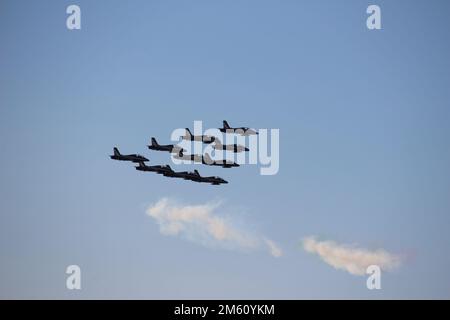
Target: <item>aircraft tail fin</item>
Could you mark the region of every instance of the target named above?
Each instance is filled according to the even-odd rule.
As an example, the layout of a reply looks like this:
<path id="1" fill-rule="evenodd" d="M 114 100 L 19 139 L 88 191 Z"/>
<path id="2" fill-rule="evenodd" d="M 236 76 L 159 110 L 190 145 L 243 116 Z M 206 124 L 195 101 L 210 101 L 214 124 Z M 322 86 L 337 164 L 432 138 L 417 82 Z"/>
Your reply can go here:
<path id="1" fill-rule="evenodd" d="M 146 166 L 144 162 L 142 161 L 139 162 L 139 167 L 141 167 L 141 168 Z"/>
<path id="2" fill-rule="evenodd" d="M 193 136 L 189 128 L 185 128 L 186 132 L 189 136 Z"/>
<path id="3" fill-rule="evenodd" d="M 224 119 L 223 124 L 224 129 L 231 129 L 231 128 L 226 120 L 225 121 Z"/>
<path id="4" fill-rule="evenodd" d="M 195 169 L 194 172 L 197 176 L 200 176 L 199 172 L 197 172 L 199 171 Z"/>
<path id="5" fill-rule="evenodd" d="M 152 136 L 151 143 L 152 141 L 152 146 L 154 146 L 155 147 L 159 145 L 155 138 L 153 137 Z"/>
<path id="6" fill-rule="evenodd" d="M 113 151 L 114 149 L 114 155 L 116 156 L 120 156 L 121 155 L 117 147 L 114 147 Z"/>

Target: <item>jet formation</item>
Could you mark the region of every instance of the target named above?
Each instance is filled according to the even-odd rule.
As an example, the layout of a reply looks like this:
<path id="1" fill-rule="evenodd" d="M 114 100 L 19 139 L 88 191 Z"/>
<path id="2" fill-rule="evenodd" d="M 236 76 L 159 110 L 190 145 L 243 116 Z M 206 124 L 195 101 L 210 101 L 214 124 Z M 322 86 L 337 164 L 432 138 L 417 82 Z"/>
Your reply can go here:
<path id="1" fill-rule="evenodd" d="M 229 184 L 223 178 L 216 176 L 201 176 L 197 169 L 192 172 L 187 171 L 179 172 L 174 171 L 169 165 L 159 165 L 149 166 L 144 163 L 151 161 L 145 157 L 138 154 L 131 154 L 127 155 L 121 154 L 116 146 L 113 150 L 114 154 L 110 156 L 111 159 L 119 161 L 127 161 L 138 164 L 135 169 L 142 172 L 151 172 L 162 175 L 169 178 L 177 178 L 200 183 L 207 183 L 213 185 Z M 186 150 L 176 145 L 171 144 L 167 145 L 160 145 L 155 138 L 151 137 L 151 144 L 147 146 L 150 150 L 167 152 L 174 154 L 174 158 L 181 160 L 188 160 L 210 166 L 218 166 L 224 168 L 240 167 L 239 164 L 225 160 L 214 161 L 208 154 L 203 155 L 185 155 Z M 238 145 L 223 145 L 221 141 L 216 137 L 203 135 L 195 137 L 187 127 L 186 132 L 181 138 L 188 141 L 200 141 L 206 144 L 213 144 L 213 149 L 228 151 L 236 153 L 245 152 L 250 150 L 244 146 Z M 247 127 L 234 128 L 230 127 L 227 121 L 223 121 L 223 128 L 219 128 L 220 132 L 239 134 L 243 136 L 256 135 L 259 133 Z"/>

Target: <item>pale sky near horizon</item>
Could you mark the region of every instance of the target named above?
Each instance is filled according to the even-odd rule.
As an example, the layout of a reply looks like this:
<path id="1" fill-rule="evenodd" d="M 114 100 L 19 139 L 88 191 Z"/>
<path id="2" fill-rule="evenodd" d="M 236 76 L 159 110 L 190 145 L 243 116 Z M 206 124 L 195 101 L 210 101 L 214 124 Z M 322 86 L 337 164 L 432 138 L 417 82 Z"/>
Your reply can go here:
<path id="1" fill-rule="evenodd" d="M 255 0 L 241 1 L 45 1 L 1 0 L 0 5 L 0 260 L 0 298 L 114 298 L 185 299 L 420 298 L 450 298 L 450 215 L 450 90 L 449 1 L 386 1 L 334 0 L 284 1 Z M 169 154 L 147 150 L 152 135 L 161 143 L 169 143 L 172 129 L 192 127 L 195 120 L 202 120 L 205 128 L 219 127 L 226 118 L 232 125 L 280 129 L 280 172 L 274 176 L 260 176 L 258 165 L 229 169 L 181 165 L 180 170 L 198 169 L 203 175 L 219 175 L 231 183 L 218 187 L 171 179 L 134 170 L 133 165 L 109 160 L 114 145 L 124 153 L 139 153 L 149 158 L 151 164 L 169 164 Z M 310 237 L 369 250 L 381 249 L 402 256 L 402 264 L 391 272 L 383 272 L 381 291 L 368 291 L 365 277 L 339 270 L 302 248 L 302 239 Z M 239 232 L 238 241 L 231 245 L 212 245 L 189 230 L 177 236 L 164 214 L 153 208 L 167 197 L 171 206 L 195 206 L 204 213 L 201 223 L 215 227 L 219 217 L 227 217 Z M 82 291 L 67 291 L 65 268 L 75 263 L 82 269 Z M 72 3 L 81 6 L 82 30 L 69 31 L 66 27 L 66 7 Z M 382 11 L 382 30 L 370 31 L 366 28 L 367 5 L 378 4 Z M 240 248 L 248 243 L 258 242 L 258 249 Z"/>

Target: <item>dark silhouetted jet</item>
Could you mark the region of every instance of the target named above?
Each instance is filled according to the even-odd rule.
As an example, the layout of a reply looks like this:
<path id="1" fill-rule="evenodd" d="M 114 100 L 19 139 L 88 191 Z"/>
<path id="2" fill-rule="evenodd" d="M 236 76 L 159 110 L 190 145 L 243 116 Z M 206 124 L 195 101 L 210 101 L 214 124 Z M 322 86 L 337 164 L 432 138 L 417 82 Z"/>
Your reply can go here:
<path id="1" fill-rule="evenodd" d="M 179 160 L 191 161 L 211 166 L 219 166 L 225 168 L 239 167 L 240 165 L 236 163 L 227 161 L 225 160 L 219 160 L 215 161 L 210 158 L 209 154 L 206 153 L 204 156 L 198 155 L 185 155 L 181 152 L 178 154 L 174 155 L 174 159 L 175 158 Z"/>
<path id="2" fill-rule="evenodd" d="M 189 175 L 193 173 L 185 171 L 183 172 L 176 172 L 168 165 L 167 165 L 164 167 L 168 170 L 163 173 L 164 176 L 174 178 L 181 178 L 187 180 Z"/>
<path id="3" fill-rule="evenodd" d="M 150 172 L 155 172 L 158 174 L 163 174 L 168 171 L 167 166 L 163 166 L 159 165 L 155 166 L 148 166 L 143 162 L 139 162 L 139 166 L 135 167 L 135 169 L 139 171 Z"/>
<path id="4" fill-rule="evenodd" d="M 137 163 L 140 162 L 144 162 L 149 161 L 148 159 L 142 156 L 137 154 L 123 155 L 119 152 L 119 151 L 115 146 L 114 151 L 114 155 L 110 156 L 110 158 L 114 160 L 125 161 L 129 161 Z"/>
<path id="5" fill-rule="evenodd" d="M 217 150 L 223 150 L 232 152 L 237 153 L 245 152 L 249 151 L 249 149 L 241 145 L 234 144 L 232 145 L 223 145 L 220 140 L 216 138 L 214 143 L 213 148 Z"/>
<path id="6" fill-rule="evenodd" d="M 151 145 L 150 145 L 147 147 L 151 150 L 161 151 L 165 151 L 178 154 L 185 151 L 184 149 L 178 146 L 172 144 L 170 145 L 159 145 L 155 138 L 153 136 L 151 139 Z"/>
<path id="7" fill-rule="evenodd" d="M 241 127 L 233 128 L 229 126 L 228 122 L 224 120 L 223 123 L 223 128 L 219 128 L 219 130 L 223 133 L 234 133 L 239 134 L 243 136 L 247 136 L 260 134 L 255 130 L 247 127 Z"/>
<path id="8" fill-rule="evenodd" d="M 219 177 L 215 176 L 206 177 L 202 177 L 197 170 L 194 170 L 194 173 L 190 175 L 188 179 L 196 182 L 205 183 L 209 183 L 213 185 L 227 184 L 229 183 L 225 180 Z"/>
<path id="9" fill-rule="evenodd" d="M 184 136 L 182 136 L 183 141 L 184 140 L 191 141 L 198 141 L 203 142 L 208 144 L 214 142 L 216 138 L 212 136 L 202 135 L 198 136 L 194 136 L 189 129 L 190 128 L 185 128 L 186 132 Z"/>
<path id="10" fill-rule="evenodd" d="M 167 173 L 164 173 L 164 176 L 175 178 L 181 178 L 185 180 L 188 180 L 201 183 L 209 183 L 213 185 L 227 184 L 228 182 L 225 180 L 219 177 L 214 176 L 208 177 L 202 177 L 197 170 L 194 170 L 194 172 L 189 172 L 185 171 L 181 172 L 176 172 L 171 169 L 170 166 L 166 166 L 170 168 L 171 172 Z"/>

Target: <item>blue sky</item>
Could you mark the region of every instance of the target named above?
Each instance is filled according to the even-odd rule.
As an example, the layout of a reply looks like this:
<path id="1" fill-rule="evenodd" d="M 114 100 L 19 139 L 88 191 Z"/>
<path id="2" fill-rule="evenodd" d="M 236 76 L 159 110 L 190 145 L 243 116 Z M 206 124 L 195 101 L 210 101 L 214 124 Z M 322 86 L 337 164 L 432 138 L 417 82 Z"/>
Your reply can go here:
<path id="1" fill-rule="evenodd" d="M 2 152 L 0 172 L 0 298 L 288 298 L 449 298 L 450 188 L 450 116 L 448 83 L 450 79 L 448 1 L 248 1 L 239 2 L 219 1 L 1 1 L 0 8 L 0 145 Z M 113 162 L 108 157 L 116 145 L 125 153 L 143 153 L 154 164 L 168 163 L 169 155 L 145 149 L 152 135 L 167 143 L 174 128 L 193 127 L 193 120 L 202 120 L 206 129 L 220 126 L 224 118 L 237 126 L 280 129 L 280 172 L 274 176 L 260 176 L 257 165 L 231 169 L 186 166 L 181 169 L 198 169 L 206 175 L 220 175 L 231 183 L 220 187 L 177 181 L 135 171 L 130 164 Z M 184 239 L 162 235 L 156 222 L 145 213 L 147 208 L 166 196 L 191 206 L 221 200 L 224 208 L 249 228 L 274 240 L 285 252 L 278 260 L 263 251 L 245 252 L 206 247 Z M 383 291 L 368 291 L 365 279 L 334 268 L 302 249 L 301 239 L 311 236 L 372 249 L 381 248 L 408 257 L 393 273 L 383 273 Z M 67 291 L 65 268 L 73 263 L 82 267 L 82 291 Z M 382 11 L 382 31 L 369 31 L 365 25 L 367 5 L 378 4 Z M 66 7 L 72 3 L 81 6 L 82 30 L 70 31 L 66 28 Z"/>

